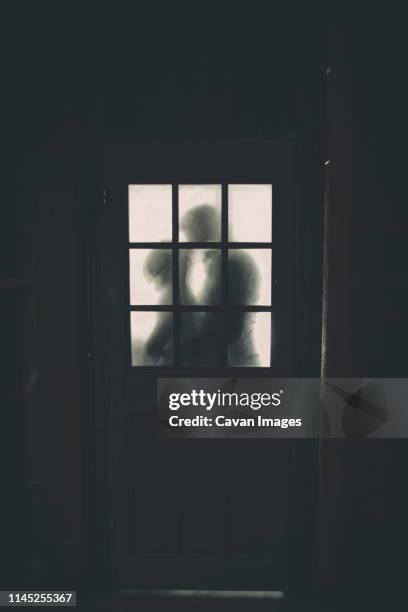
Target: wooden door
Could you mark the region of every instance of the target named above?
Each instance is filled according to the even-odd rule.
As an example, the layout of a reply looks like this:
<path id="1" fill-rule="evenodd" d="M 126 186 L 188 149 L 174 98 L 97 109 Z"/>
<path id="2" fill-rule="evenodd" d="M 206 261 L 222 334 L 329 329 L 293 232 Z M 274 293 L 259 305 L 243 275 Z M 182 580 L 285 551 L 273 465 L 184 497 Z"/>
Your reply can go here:
<path id="1" fill-rule="evenodd" d="M 281 439 L 165 439 L 158 434 L 156 416 L 156 381 L 159 376 L 209 377 L 240 376 L 253 377 L 292 376 L 296 346 L 295 321 L 295 201 L 294 149 L 290 143 L 162 143 L 118 144 L 107 147 L 105 162 L 106 186 L 101 238 L 101 273 L 103 277 L 101 330 L 104 360 L 105 390 L 109 429 L 113 561 L 117 583 L 120 587 L 286 589 L 289 581 L 289 552 L 292 548 L 291 521 L 291 501 L 293 497 L 293 442 Z M 271 287 L 273 292 L 271 362 L 231 367 L 226 361 L 206 366 L 182 364 L 175 339 L 172 358 L 142 367 L 132 367 L 130 319 L 132 315 L 129 280 L 129 185 L 159 185 L 170 185 L 172 235 L 166 239 L 177 240 L 173 224 L 179 225 L 179 185 L 219 185 L 221 190 L 221 215 L 227 205 L 228 185 L 272 185 L 272 252 Z M 225 248 L 226 233 L 222 229 L 219 246 Z M 174 312 L 174 320 L 184 315 Z M 177 294 L 178 309 L 182 310 Z"/>

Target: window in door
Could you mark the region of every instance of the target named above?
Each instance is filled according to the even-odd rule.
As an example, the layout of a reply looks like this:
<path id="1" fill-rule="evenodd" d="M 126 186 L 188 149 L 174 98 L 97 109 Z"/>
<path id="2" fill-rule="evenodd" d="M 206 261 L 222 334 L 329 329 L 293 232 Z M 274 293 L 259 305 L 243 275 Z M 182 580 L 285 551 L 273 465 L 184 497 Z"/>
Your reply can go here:
<path id="1" fill-rule="evenodd" d="M 272 351 L 272 184 L 133 184 L 128 187 L 129 272 L 131 364 L 135 367 L 185 366 L 204 367 L 270 367 Z"/>

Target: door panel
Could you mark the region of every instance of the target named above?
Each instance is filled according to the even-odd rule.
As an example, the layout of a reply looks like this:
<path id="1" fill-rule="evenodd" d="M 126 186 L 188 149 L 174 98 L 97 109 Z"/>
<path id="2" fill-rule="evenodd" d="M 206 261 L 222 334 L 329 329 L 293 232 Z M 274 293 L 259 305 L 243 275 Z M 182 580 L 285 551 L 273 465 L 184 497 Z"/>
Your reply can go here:
<path id="1" fill-rule="evenodd" d="M 106 161 L 107 203 L 103 217 L 102 262 L 104 276 L 105 364 L 108 409 L 111 426 L 111 455 L 113 530 L 113 558 L 118 585 L 122 587 L 235 588 L 285 589 L 288 583 L 290 498 L 292 449 L 291 440 L 253 439 L 170 439 L 160 436 L 155 410 L 156 379 L 159 375 L 172 376 L 218 377 L 244 374 L 248 377 L 265 376 L 290 376 L 293 372 L 295 344 L 295 259 L 294 158 L 292 146 L 288 143 L 182 144 L 113 145 L 107 148 Z M 270 368 L 148 368 L 131 368 L 130 346 L 128 278 L 127 189 L 129 184 L 167 183 L 172 184 L 234 184 L 263 182 L 273 184 L 273 321 L 274 359 Z"/>

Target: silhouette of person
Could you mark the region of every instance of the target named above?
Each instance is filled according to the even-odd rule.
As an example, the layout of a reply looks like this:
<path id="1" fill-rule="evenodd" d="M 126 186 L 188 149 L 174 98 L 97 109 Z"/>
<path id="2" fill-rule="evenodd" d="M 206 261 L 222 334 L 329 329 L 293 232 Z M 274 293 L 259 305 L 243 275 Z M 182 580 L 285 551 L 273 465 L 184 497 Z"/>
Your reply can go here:
<path id="1" fill-rule="evenodd" d="M 228 297 L 231 304 L 251 305 L 256 304 L 259 296 L 260 276 L 258 268 L 254 260 L 248 253 L 238 249 L 231 249 L 229 253 L 228 266 Z M 260 363 L 253 336 L 253 329 L 256 314 L 252 312 L 236 311 L 231 316 L 229 327 L 229 364 L 235 366 L 258 366 Z"/>
<path id="2" fill-rule="evenodd" d="M 192 323 L 184 334 L 185 340 L 182 345 L 184 360 L 193 362 L 199 359 L 206 365 L 216 365 L 219 361 L 221 342 L 224 333 L 222 317 L 209 313 L 201 313 L 201 317 L 191 318 Z M 230 249 L 228 259 L 228 299 L 230 304 L 255 304 L 259 296 L 260 274 L 254 260 L 248 253 L 238 249 Z M 205 281 L 200 300 L 195 299 L 188 286 L 187 280 L 191 263 L 187 252 L 180 257 L 180 270 L 181 294 L 185 293 L 187 303 L 213 304 L 219 302 L 222 288 L 221 269 L 218 250 L 206 250 L 205 263 Z M 252 329 L 254 319 L 252 313 L 236 312 L 231 317 L 229 323 L 229 357 L 231 365 L 253 366 L 260 364 L 254 344 Z M 190 209 L 181 219 L 180 226 L 188 242 L 214 242 L 219 239 L 220 227 L 215 209 L 206 203 Z"/>
<path id="3" fill-rule="evenodd" d="M 155 326 L 151 334 L 145 343 L 134 344 L 132 347 L 134 361 L 146 365 L 166 365 L 172 362 L 173 339 L 172 334 L 172 315 L 168 312 L 158 312 Z M 170 304 L 172 301 L 172 256 L 170 251 L 166 250 L 157 249 L 152 251 L 147 257 L 144 264 L 143 271 L 144 275 L 149 282 L 153 283 L 160 294 L 159 304 Z"/>

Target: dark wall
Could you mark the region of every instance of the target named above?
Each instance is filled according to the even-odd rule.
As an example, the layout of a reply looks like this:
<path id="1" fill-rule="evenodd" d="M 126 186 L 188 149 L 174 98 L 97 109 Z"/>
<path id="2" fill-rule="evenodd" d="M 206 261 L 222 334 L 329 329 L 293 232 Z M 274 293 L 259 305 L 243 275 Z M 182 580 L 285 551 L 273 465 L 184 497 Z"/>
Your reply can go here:
<path id="1" fill-rule="evenodd" d="M 332 67 L 328 79 L 326 145 L 325 156 L 330 162 L 326 169 L 326 212 L 328 221 L 326 296 L 327 315 L 324 337 L 325 356 L 324 367 L 327 376 L 347 376 L 364 379 L 372 377 L 404 377 L 407 373 L 405 351 L 408 335 L 406 315 L 408 288 L 405 268 L 407 217 L 404 201 L 404 177 L 400 162 L 404 156 L 400 133 L 403 116 L 399 84 L 403 58 L 401 31 L 391 17 L 383 14 L 364 26 L 362 20 L 348 25 L 334 41 L 330 63 Z M 323 441 L 321 455 L 320 570 L 323 584 L 344 593 L 361 592 L 366 597 L 393 596 L 403 587 L 402 568 L 408 534 L 402 518 L 406 512 L 408 500 L 403 487 L 408 456 L 405 440 L 355 440 Z"/>
<path id="2" fill-rule="evenodd" d="M 298 186 L 299 216 L 303 253 L 299 282 L 312 288 L 310 302 L 299 307 L 301 324 L 311 312 L 315 313 L 301 328 L 303 347 L 298 370 L 304 375 L 316 375 L 320 359 L 320 325 L 322 161 L 320 134 L 328 41 L 332 41 L 332 31 L 347 29 L 344 58 L 334 62 L 334 78 L 344 70 L 329 108 L 333 163 L 329 172 L 338 172 L 333 225 L 331 262 L 337 271 L 330 287 L 327 368 L 331 374 L 396 376 L 405 374 L 406 312 L 407 297 L 404 262 L 406 209 L 403 205 L 403 150 L 398 137 L 403 105 L 396 91 L 401 73 L 400 35 L 391 28 L 385 36 L 381 15 L 369 31 L 364 21 L 341 23 L 317 6 L 315 11 L 290 7 L 265 14 L 239 9 L 212 12 L 194 3 L 188 16 L 175 14 L 173 8 L 138 12 L 132 16 L 95 12 L 65 13 L 59 8 L 41 15 L 37 7 L 27 8 L 23 21 L 19 15 L 7 15 L 8 36 L 4 37 L 6 62 L 2 106 L 5 185 L 3 204 L 1 275 L 12 279 L 17 288 L 4 300 L 8 322 L 4 354 L 20 373 L 15 379 L 6 375 L 14 391 L 3 393 L 2 403 L 10 417 L 10 434 L 17 443 L 5 447 L 13 467 L 7 474 L 18 501 L 18 516 L 8 504 L 5 524 L 9 555 L 17 539 L 23 552 L 7 565 L 15 576 L 27 575 L 37 582 L 65 576 L 74 582 L 84 578 L 89 548 L 106 554 L 101 483 L 101 465 L 93 448 L 93 394 L 87 357 L 93 338 L 87 298 L 90 278 L 89 231 L 102 197 L 103 178 L 98 167 L 103 143 L 109 140 L 291 138 L 299 145 Z M 404 443 L 390 442 L 370 446 L 331 444 L 322 456 L 322 581 L 328 585 L 352 583 L 362 567 L 366 583 L 372 571 L 390 576 L 398 564 L 385 565 L 396 549 L 406 503 L 399 491 L 406 459 Z M 372 556 L 372 534 L 378 534 L 378 555 Z M 35 384 L 23 385 L 35 371 Z M 15 316 L 24 302 L 24 315 Z M 25 330 L 20 344 L 13 342 Z"/>

